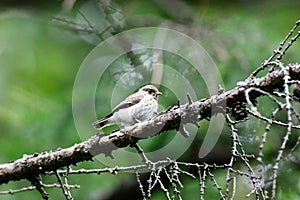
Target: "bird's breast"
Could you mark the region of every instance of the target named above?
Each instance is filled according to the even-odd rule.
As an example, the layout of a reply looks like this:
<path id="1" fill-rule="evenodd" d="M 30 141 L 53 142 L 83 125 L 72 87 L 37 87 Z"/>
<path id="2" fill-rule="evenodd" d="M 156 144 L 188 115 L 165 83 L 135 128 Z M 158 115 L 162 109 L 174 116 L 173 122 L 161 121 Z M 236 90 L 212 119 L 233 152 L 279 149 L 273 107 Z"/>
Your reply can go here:
<path id="1" fill-rule="evenodd" d="M 152 118 L 157 111 L 158 105 L 157 100 L 154 99 L 153 96 L 149 95 L 145 97 L 133 108 L 132 112 L 132 116 L 136 119 L 141 120 L 139 121 L 144 121 L 149 119 Z"/>
<path id="2" fill-rule="evenodd" d="M 109 118 L 109 121 L 112 122 L 120 123 L 128 125 L 133 124 L 134 124 L 138 121 L 144 121 L 149 119 L 153 117 L 157 111 L 158 105 L 157 100 L 151 95 L 145 95 L 140 102 L 132 106 L 125 108 L 121 109 L 114 113 L 112 117 Z"/>

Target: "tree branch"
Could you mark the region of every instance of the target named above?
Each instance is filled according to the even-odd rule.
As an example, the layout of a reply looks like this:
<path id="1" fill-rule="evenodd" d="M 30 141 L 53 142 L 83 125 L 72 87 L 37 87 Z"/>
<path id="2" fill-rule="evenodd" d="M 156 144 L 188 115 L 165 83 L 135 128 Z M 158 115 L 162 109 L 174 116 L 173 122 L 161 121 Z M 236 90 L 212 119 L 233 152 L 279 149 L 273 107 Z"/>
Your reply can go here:
<path id="1" fill-rule="evenodd" d="M 211 97 L 194 102 L 172 107 L 165 111 L 160 113 L 153 119 L 133 125 L 112 133 L 109 135 L 98 134 L 79 144 L 76 144 L 68 148 L 62 149 L 30 155 L 25 155 L 21 158 L 12 162 L 0 165 L 0 184 L 6 183 L 23 179 L 29 179 L 32 177 L 37 177 L 41 174 L 53 171 L 65 166 L 75 165 L 80 162 L 93 160 L 93 157 L 99 154 L 104 154 L 107 156 L 112 156 L 112 151 L 129 145 L 133 145 L 139 140 L 158 135 L 168 130 L 179 130 L 182 124 L 191 123 L 196 124 L 203 119 L 208 119 L 218 113 L 231 113 L 238 102 L 247 103 L 245 94 L 247 89 L 252 88 L 257 88 L 265 92 L 271 93 L 278 89 L 282 89 L 284 82 L 284 69 L 288 72 L 292 80 L 300 80 L 300 64 L 293 65 L 289 65 L 283 69 L 272 72 L 261 78 L 254 78 L 246 80 L 233 89 Z M 254 90 L 249 93 L 249 99 L 253 101 L 258 97 L 266 94 Z M 293 126 L 292 128 L 300 129 L 300 126 Z"/>

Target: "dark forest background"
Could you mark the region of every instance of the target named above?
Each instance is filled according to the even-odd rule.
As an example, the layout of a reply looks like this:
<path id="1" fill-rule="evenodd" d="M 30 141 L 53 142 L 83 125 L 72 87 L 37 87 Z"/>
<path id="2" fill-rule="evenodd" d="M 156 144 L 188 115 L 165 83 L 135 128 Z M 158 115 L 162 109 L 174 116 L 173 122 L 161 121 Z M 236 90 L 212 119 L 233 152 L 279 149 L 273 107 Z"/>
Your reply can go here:
<path id="1" fill-rule="evenodd" d="M 93 1 L 77 1 L 70 8 L 61 1 L 11 1 L 0 1 L 0 163 L 5 163 L 19 158 L 24 154 L 53 150 L 59 147 L 65 148 L 81 141 L 74 124 L 72 112 L 72 91 L 76 74 L 82 62 L 92 49 L 102 40 L 114 35 L 115 31 L 107 30 L 107 19 Z M 237 82 L 243 80 L 272 54 L 291 28 L 299 18 L 300 2 L 290 0 L 248 1 L 240 0 L 222 1 L 210 0 L 199 1 L 161 0 L 141 1 L 131 0 L 125 1 L 117 0 L 111 2 L 111 7 L 121 26 L 121 31 L 142 27 L 167 27 L 186 34 L 200 43 L 208 52 L 215 62 L 223 79 L 225 90 L 233 88 Z M 114 199 L 116 194 L 121 194 L 124 199 L 141 199 L 135 177 L 128 173 L 120 173 L 116 176 L 108 173 L 99 175 L 81 175 L 73 176 L 69 179 L 70 183 L 82 185 L 80 189 L 72 189 L 73 199 Z M 201 127 L 193 143 L 180 160 L 191 162 L 226 163 L 230 157 L 230 137 L 225 130 L 211 154 L 200 160 L 194 152 L 198 152 L 205 131 L 209 122 L 200 122 Z M 300 174 L 299 165 L 286 165 L 279 180 L 278 199 L 298 199 L 300 195 Z M 250 151 L 257 152 L 259 139 L 266 125 L 261 122 L 253 122 L 239 128 L 244 132 L 240 137 Z M 77 30 L 58 20 L 63 19 L 82 23 L 79 12 L 86 13 L 90 22 L 94 24 L 103 35 L 99 38 L 94 34 Z M 126 60 L 115 64 L 103 79 L 106 83 L 105 90 L 110 91 L 128 65 Z M 199 199 L 199 186 L 197 180 L 183 177 L 184 187 L 181 192 L 184 199 Z M 40 194 L 35 190 L 17 194 L 0 196 L 0 199 L 40 199 Z M 274 134 L 270 138 L 274 143 L 266 147 L 265 158 L 272 160 L 276 151 L 274 146 L 278 144 L 282 135 L 279 128 L 278 135 Z M 298 41 L 284 58 L 284 63 L 299 62 L 300 45 Z M 172 139 L 166 135 L 158 139 L 153 139 L 143 144 L 147 150 L 158 148 Z M 164 62 L 178 70 L 184 66 L 186 62 L 178 62 L 177 58 L 166 54 Z M 2 191 L 27 186 L 28 182 L 24 180 L 0 186 Z M 165 107 L 176 105 L 177 99 L 163 94 L 159 102 Z M 209 200 L 219 198 L 216 189 L 207 184 L 206 196 Z M 103 164 L 96 162 L 79 163 L 78 168 L 104 168 Z M 49 189 L 50 199 L 64 199 L 62 192 L 57 189 Z M 108 92 L 97 93 L 97 101 L 110 103 Z M 243 199 L 250 185 L 246 181 L 236 196 Z M 102 116 L 109 111 L 111 107 L 104 107 L 96 104 L 97 115 Z M 188 77 L 195 86 L 204 87 L 203 82 L 190 75 Z M 206 89 L 197 91 L 198 100 L 208 96 Z M 217 181 L 226 176 L 224 172 L 216 170 L 215 174 Z M 153 199 L 161 199 L 163 193 L 156 190 L 153 194 Z M 48 177 L 47 182 L 56 182 L 55 177 Z M 86 137 L 97 133 L 91 128 Z"/>

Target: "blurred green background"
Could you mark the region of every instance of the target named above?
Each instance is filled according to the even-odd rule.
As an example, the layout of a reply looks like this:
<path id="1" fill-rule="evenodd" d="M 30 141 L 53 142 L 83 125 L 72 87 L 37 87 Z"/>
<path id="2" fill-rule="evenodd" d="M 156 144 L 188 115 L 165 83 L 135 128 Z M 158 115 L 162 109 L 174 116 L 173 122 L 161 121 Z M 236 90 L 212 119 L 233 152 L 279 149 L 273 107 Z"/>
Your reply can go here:
<path id="1" fill-rule="evenodd" d="M 76 1 L 71 10 L 66 7 L 62 8 L 63 2 L 57 1 L 53 2 L 31 1 L 25 3 L 20 1 L 0 1 L 0 149 L 0 163 L 4 163 L 20 158 L 24 154 L 53 150 L 70 146 L 81 141 L 74 124 L 72 112 L 72 91 L 76 74 L 82 62 L 93 48 L 104 39 L 115 33 L 107 29 L 107 21 L 101 9 L 92 1 Z M 221 74 L 226 90 L 233 88 L 237 82 L 244 79 L 265 60 L 269 57 L 299 18 L 300 1 L 245 1 L 241 0 L 229 1 L 165 1 L 161 0 L 145 1 L 118 1 L 112 1 L 111 10 L 123 30 L 147 26 L 162 26 L 184 33 L 198 41 L 208 52 L 215 62 Z M 71 190 L 74 199 L 114 199 L 113 195 L 121 188 L 127 189 L 136 193 L 137 199 L 141 199 L 135 179 L 131 174 L 120 173 L 116 176 L 110 174 L 70 176 L 69 183 L 82 185 L 80 189 Z M 98 116 L 104 116 L 110 109 L 110 92 L 122 74 L 129 71 L 130 64 L 128 60 L 120 58 L 108 70 L 99 84 L 103 92 L 96 94 L 96 111 Z M 300 195 L 300 168 L 286 164 L 283 168 L 284 175 L 279 180 L 278 199 L 298 199 Z M 265 124 L 254 120 L 240 127 L 244 134 L 245 144 L 250 152 L 257 153 L 257 139 L 263 133 Z M 231 139 L 226 128 L 212 155 L 219 155 L 213 160 L 208 156 L 206 161 L 225 163 L 230 155 Z M 193 151 L 198 152 L 205 131 L 209 122 L 201 122 L 201 128 L 193 144 L 180 159 L 186 161 L 200 161 L 191 155 Z M 197 181 L 183 176 L 184 187 L 181 192 L 184 199 L 199 199 L 199 186 Z M 87 24 L 83 17 L 88 17 L 88 21 L 103 34 L 89 33 L 77 30 L 67 24 L 55 19 L 67 19 L 76 23 Z M 180 72 L 184 66 L 187 71 L 192 69 L 186 62 L 166 53 L 164 63 Z M 284 58 L 284 64 L 299 62 L 300 45 L 298 40 Z M 13 195 L 1 195 L 0 199 L 42 199 L 36 190 Z M 163 95 L 160 100 L 161 107 L 166 108 L 177 103 L 176 97 L 166 88 L 162 87 Z M 169 135 L 143 142 L 146 151 L 157 148 L 173 138 Z M 28 181 L 19 181 L 0 186 L 1 190 L 14 189 L 29 185 Z M 208 181 L 205 198 L 212 199 L 219 198 L 217 188 L 211 188 L 212 183 Z M 205 84 L 192 73 L 185 74 L 196 88 L 205 88 Z M 101 168 L 105 166 L 98 162 L 87 162 L 79 164 L 78 168 Z M 249 191 L 249 184 L 245 180 L 236 197 L 243 199 Z M 51 199 L 65 199 L 60 189 L 48 189 Z M 272 160 L 276 152 L 276 145 L 271 145 L 267 150 L 265 159 Z M 200 89 L 196 94 L 198 99 L 209 96 L 206 89 Z M 216 179 L 221 181 L 224 176 L 224 171 L 215 171 Z M 161 199 L 163 194 L 160 190 L 153 193 L 153 199 Z M 46 177 L 45 183 L 57 182 L 55 177 Z M 273 136 L 272 141 L 280 145 L 280 136 Z M 152 70 L 144 70 L 144 79 L 148 75 Z M 87 137 L 97 133 L 91 129 Z M 150 56 L 146 51 L 139 54 Z M 121 95 L 127 95 L 128 90 Z"/>

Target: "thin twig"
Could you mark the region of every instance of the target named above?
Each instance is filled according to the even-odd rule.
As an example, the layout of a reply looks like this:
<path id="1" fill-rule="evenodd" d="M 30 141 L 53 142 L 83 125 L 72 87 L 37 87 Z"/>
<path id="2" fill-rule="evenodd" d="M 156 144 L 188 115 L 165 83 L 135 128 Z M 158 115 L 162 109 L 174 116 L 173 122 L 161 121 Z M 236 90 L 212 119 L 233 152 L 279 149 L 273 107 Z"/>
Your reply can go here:
<path id="1" fill-rule="evenodd" d="M 69 190 L 68 192 L 68 188 L 66 184 L 63 184 L 62 180 L 58 172 L 56 171 L 55 170 L 55 174 L 57 178 L 58 182 L 61 186 L 61 188 L 63 192 L 63 193 L 67 200 L 73 200 L 72 195 L 71 197 Z"/>
<path id="2" fill-rule="evenodd" d="M 24 187 L 19 189 L 3 191 L 0 191 L 0 195 L 7 194 L 13 195 L 14 194 L 27 191 L 36 190 L 36 187 L 34 186 L 27 186 L 29 187 Z M 55 184 L 43 184 L 43 187 L 46 188 L 61 188 L 61 185 L 59 184 L 53 183 Z M 76 188 L 74 189 L 79 189 L 80 187 L 80 185 L 69 185 L 67 186 L 71 189 Z"/>

